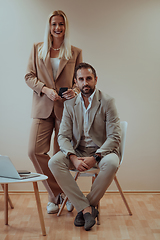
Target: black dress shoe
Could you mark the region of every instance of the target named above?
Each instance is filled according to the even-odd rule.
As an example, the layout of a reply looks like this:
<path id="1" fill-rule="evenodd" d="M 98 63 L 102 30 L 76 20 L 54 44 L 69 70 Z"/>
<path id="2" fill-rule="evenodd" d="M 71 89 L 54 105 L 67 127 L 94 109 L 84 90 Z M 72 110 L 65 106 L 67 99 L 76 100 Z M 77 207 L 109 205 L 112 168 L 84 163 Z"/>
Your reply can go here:
<path id="1" fill-rule="evenodd" d="M 84 228 L 86 231 L 90 230 L 95 224 L 96 223 L 95 219 L 98 215 L 99 213 L 97 209 L 94 208 L 96 207 L 91 206 L 92 210 L 92 214 L 91 214 L 88 212 L 83 215 L 85 221 Z"/>
<path id="2" fill-rule="evenodd" d="M 85 222 L 83 215 L 83 213 L 81 210 L 77 215 L 74 221 L 74 225 L 78 227 L 84 226 Z"/>

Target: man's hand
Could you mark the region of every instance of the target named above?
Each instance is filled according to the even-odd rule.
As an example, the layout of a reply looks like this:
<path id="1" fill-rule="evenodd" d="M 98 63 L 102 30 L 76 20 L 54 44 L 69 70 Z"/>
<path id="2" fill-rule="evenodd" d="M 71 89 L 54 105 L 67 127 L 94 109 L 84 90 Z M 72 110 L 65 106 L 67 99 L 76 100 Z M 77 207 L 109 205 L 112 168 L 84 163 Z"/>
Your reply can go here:
<path id="1" fill-rule="evenodd" d="M 85 171 L 91 168 L 84 162 L 84 158 L 82 157 L 77 157 L 77 156 L 72 154 L 72 155 L 69 156 L 70 159 L 77 170 L 81 172 Z"/>
<path id="2" fill-rule="evenodd" d="M 88 167 L 88 169 L 92 168 L 96 163 L 96 161 L 94 157 L 92 156 L 90 157 L 79 157 L 78 160 L 82 160 L 84 164 L 85 163 Z"/>

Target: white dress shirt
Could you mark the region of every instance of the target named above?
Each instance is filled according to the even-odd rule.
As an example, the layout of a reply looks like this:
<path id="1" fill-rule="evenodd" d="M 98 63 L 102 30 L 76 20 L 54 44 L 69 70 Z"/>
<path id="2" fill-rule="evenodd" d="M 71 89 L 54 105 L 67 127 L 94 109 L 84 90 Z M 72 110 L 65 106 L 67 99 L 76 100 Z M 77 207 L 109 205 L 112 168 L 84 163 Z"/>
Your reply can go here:
<path id="1" fill-rule="evenodd" d="M 83 116 L 83 126 L 82 130 L 81 139 L 79 145 L 80 146 L 88 148 L 89 146 L 89 148 L 94 147 L 98 148 L 96 144 L 93 142 L 88 133 L 89 119 L 90 110 L 91 108 L 94 95 L 95 95 L 96 89 L 95 90 L 89 98 L 88 97 L 89 104 L 87 108 L 87 110 L 84 104 L 84 102 L 81 92 L 80 94 L 81 104 Z"/>

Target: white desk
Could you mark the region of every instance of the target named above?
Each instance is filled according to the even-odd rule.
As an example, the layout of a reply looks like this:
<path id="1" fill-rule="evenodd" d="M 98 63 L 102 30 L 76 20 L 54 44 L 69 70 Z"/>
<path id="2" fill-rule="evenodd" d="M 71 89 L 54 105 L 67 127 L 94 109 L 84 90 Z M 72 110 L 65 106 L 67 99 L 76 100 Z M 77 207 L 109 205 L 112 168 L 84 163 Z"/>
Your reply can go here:
<path id="1" fill-rule="evenodd" d="M 39 193 L 38 186 L 37 182 L 40 181 L 46 180 L 48 177 L 44 175 L 40 174 L 37 174 L 41 176 L 39 176 L 26 179 L 21 180 L 17 179 L 6 178 L 0 177 L 0 184 L 3 184 L 4 186 L 4 208 L 5 220 L 5 224 L 8 225 L 8 184 L 15 183 L 21 183 L 32 182 L 33 184 L 34 191 L 37 205 L 38 212 L 41 226 L 42 231 L 42 235 L 44 236 L 46 235 L 46 231 L 45 228 L 43 215 L 42 210 L 40 198 Z"/>

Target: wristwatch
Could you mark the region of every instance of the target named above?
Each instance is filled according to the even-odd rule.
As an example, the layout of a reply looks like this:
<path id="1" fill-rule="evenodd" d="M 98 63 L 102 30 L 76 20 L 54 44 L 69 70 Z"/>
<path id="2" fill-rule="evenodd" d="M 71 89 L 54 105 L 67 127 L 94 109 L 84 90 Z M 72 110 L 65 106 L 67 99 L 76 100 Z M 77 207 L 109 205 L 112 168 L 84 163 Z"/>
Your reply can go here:
<path id="1" fill-rule="evenodd" d="M 95 159 L 98 164 L 101 160 L 101 157 L 99 155 L 95 154 L 93 156 Z"/>

